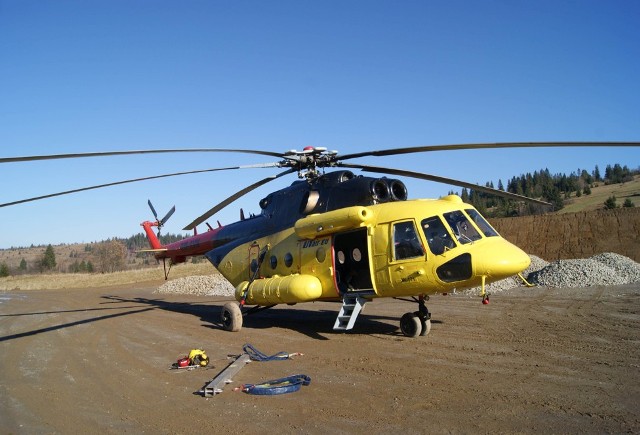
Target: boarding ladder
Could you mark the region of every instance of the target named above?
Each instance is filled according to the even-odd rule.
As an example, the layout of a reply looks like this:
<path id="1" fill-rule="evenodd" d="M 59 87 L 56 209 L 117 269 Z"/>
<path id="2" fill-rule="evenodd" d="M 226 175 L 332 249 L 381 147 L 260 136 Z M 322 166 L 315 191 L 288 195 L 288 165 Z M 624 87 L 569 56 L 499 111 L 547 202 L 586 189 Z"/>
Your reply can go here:
<path id="1" fill-rule="evenodd" d="M 343 303 L 334 325 L 333 330 L 340 331 L 346 331 L 352 329 L 359 314 L 368 300 L 363 296 L 373 293 L 368 291 L 366 292 L 348 292 L 343 295 Z"/>

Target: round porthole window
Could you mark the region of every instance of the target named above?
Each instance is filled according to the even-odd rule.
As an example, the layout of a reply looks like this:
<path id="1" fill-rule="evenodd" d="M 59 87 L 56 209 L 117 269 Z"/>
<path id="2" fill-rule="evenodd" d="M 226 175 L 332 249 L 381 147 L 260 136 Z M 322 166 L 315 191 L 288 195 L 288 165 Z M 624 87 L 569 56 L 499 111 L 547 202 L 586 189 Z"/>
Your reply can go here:
<path id="1" fill-rule="evenodd" d="M 319 263 L 323 263 L 326 258 L 326 250 L 323 248 L 321 247 L 316 250 L 316 258 Z"/>
<path id="2" fill-rule="evenodd" d="M 359 248 L 354 248 L 352 252 L 352 259 L 356 262 L 357 262 L 361 261 L 362 257 L 361 250 L 360 252 Z"/>
<path id="3" fill-rule="evenodd" d="M 338 261 L 340 264 L 344 264 L 345 262 L 345 255 L 343 251 L 338 251 L 337 256 Z"/>
<path id="4" fill-rule="evenodd" d="M 277 265 L 277 257 L 274 255 L 273 254 L 270 258 L 270 265 L 272 269 L 276 269 Z"/>
<path id="5" fill-rule="evenodd" d="M 293 257 L 291 253 L 287 253 L 284 257 L 285 266 L 287 267 L 291 267 L 293 263 Z"/>

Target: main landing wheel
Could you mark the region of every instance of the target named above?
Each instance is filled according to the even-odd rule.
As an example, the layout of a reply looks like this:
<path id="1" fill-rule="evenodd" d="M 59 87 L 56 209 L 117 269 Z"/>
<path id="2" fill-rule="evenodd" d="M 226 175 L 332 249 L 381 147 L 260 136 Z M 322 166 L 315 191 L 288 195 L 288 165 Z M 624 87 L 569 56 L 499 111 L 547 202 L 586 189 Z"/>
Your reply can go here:
<path id="1" fill-rule="evenodd" d="M 400 324 L 400 328 L 403 334 L 408 337 L 416 337 L 422 334 L 422 325 L 420 320 L 418 316 L 414 313 L 406 313 L 401 317 Z"/>
<path id="2" fill-rule="evenodd" d="M 418 311 L 406 313 L 403 315 L 400 321 L 400 328 L 403 334 L 408 337 L 426 336 L 431 331 L 431 316 L 425 304 L 427 297 L 421 296 L 418 298 L 413 298 L 414 301 L 418 302 L 419 307 Z"/>
<path id="3" fill-rule="evenodd" d="M 221 318 L 223 329 L 228 331 L 235 332 L 239 331 L 242 327 L 243 320 L 242 313 L 239 306 L 236 302 L 227 302 L 223 307 L 222 311 Z"/>

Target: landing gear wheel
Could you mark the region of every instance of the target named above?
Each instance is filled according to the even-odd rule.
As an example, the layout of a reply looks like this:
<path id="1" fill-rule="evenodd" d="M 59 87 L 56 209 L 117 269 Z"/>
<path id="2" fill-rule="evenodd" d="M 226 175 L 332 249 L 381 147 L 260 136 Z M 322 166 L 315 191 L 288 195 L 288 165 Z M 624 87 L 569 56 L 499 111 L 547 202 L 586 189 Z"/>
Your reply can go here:
<path id="1" fill-rule="evenodd" d="M 424 336 L 428 335 L 431 329 L 430 313 L 426 310 L 426 306 L 420 309 L 424 311 L 417 311 L 413 313 L 420 321 L 422 329 L 419 335 Z"/>
<path id="2" fill-rule="evenodd" d="M 422 334 L 423 327 L 420 318 L 414 313 L 405 313 L 402 317 L 400 321 L 400 328 L 403 334 L 408 337 L 416 337 Z"/>
<path id="3" fill-rule="evenodd" d="M 228 331 L 235 332 L 239 331 L 242 327 L 243 320 L 242 315 L 240 308 L 237 303 L 233 302 L 227 302 L 223 307 L 221 318 L 223 329 Z"/>
<path id="4" fill-rule="evenodd" d="M 422 331 L 421 329 L 421 331 L 420 336 L 424 336 L 428 335 L 431 329 L 431 320 L 429 319 L 424 320 L 420 319 Z"/>

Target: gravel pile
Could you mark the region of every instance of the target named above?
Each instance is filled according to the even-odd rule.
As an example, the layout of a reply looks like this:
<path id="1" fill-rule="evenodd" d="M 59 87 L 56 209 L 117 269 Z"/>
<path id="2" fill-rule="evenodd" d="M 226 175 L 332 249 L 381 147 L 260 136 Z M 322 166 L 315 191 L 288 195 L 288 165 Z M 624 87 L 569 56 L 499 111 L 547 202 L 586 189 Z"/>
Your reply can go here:
<path id="1" fill-rule="evenodd" d="M 224 278 L 219 274 L 204 276 L 193 276 L 180 278 L 168 281 L 158 288 L 156 292 L 166 294 L 188 294 L 206 296 L 233 296 L 235 292 L 235 288 Z"/>
<path id="2" fill-rule="evenodd" d="M 581 259 L 561 260 L 549 263 L 531 254 L 531 265 L 523 272 L 523 276 L 532 284 L 540 286 L 553 287 L 582 287 L 604 285 L 616 285 L 640 283 L 640 264 L 627 257 L 613 253 L 602 253 L 587 259 Z M 207 296 L 222 296 L 233 297 L 235 293 L 234 287 L 219 274 L 204 276 L 191 276 L 168 281 L 157 289 L 157 293 L 189 294 Z M 485 286 L 488 293 L 496 293 L 524 285 L 518 277 L 511 277 Z M 480 286 L 462 291 L 465 294 L 479 294 Z"/>
<path id="3" fill-rule="evenodd" d="M 629 258 L 615 253 L 602 253 L 586 259 L 559 260 L 536 272 L 531 273 L 527 279 L 532 283 L 540 286 L 555 287 L 580 287 L 604 285 L 619 285 L 640 282 L 640 265 Z"/>

